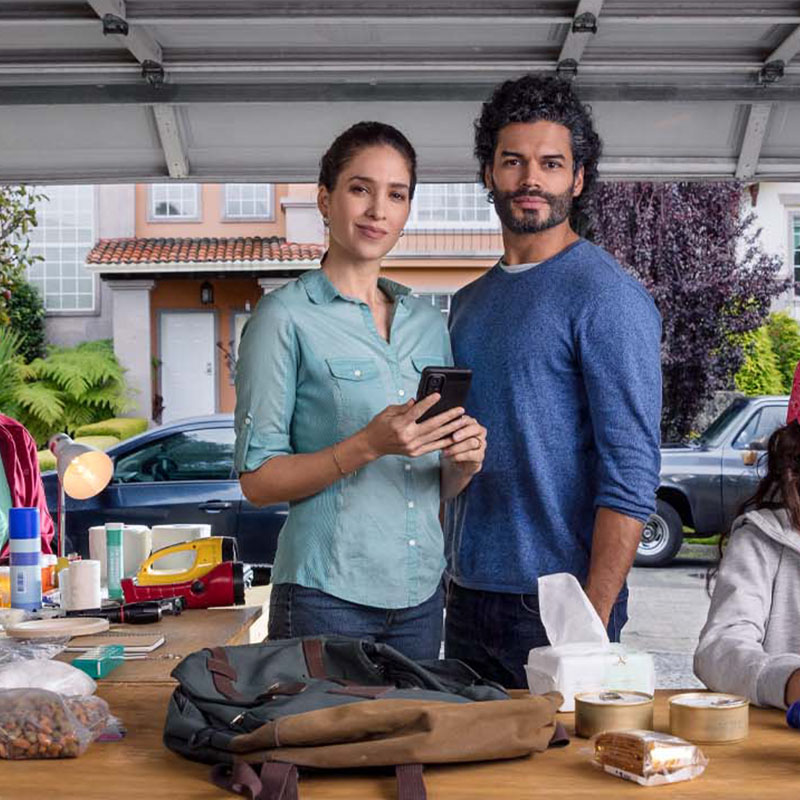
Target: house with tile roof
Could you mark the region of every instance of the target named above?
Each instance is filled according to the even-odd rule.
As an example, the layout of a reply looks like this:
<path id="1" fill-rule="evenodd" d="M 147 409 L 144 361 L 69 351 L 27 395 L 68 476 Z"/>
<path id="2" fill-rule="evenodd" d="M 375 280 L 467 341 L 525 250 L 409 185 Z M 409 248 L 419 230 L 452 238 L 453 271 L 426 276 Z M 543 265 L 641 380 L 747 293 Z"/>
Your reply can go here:
<path id="1" fill-rule="evenodd" d="M 39 209 L 40 225 L 33 235 L 33 250 L 44 258 L 28 275 L 45 296 L 49 341 L 68 345 L 91 338 L 111 338 L 134 391 L 135 413 L 159 423 L 200 414 L 232 411 L 235 404 L 233 378 L 241 328 L 262 295 L 317 267 L 325 248 L 325 230 L 316 207 L 315 184 L 167 184 L 44 187 L 49 200 Z M 420 184 L 405 233 L 383 264 L 384 275 L 409 286 L 447 314 L 451 294 L 493 265 L 502 249 L 499 225 L 482 189 L 474 184 Z"/>

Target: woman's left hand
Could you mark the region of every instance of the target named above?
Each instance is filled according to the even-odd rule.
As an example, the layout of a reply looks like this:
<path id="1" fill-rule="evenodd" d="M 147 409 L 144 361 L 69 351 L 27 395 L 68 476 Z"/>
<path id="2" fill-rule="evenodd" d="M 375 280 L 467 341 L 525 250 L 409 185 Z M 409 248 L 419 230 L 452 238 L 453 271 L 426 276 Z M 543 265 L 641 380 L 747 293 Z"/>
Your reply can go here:
<path id="1" fill-rule="evenodd" d="M 465 473 L 474 474 L 481 470 L 486 450 L 486 444 L 487 430 L 473 418 L 465 414 L 461 418 L 463 425 L 450 436 L 455 442 L 442 451 L 443 456 Z"/>

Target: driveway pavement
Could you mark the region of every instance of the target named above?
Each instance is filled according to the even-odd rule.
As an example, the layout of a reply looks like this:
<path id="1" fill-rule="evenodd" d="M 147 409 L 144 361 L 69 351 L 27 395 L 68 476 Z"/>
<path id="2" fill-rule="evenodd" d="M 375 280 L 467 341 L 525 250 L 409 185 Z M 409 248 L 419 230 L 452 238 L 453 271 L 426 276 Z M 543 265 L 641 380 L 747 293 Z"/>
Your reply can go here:
<path id="1" fill-rule="evenodd" d="M 705 622 L 710 601 L 706 588 L 706 579 L 709 569 L 715 564 L 715 548 L 684 546 L 675 562 L 667 568 L 653 569 L 634 568 L 629 578 L 629 621 L 622 633 L 622 642 L 635 649 L 653 653 L 656 668 L 657 688 L 698 688 L 704 685 L 693 675 L 692 660 L 700 632 Z"/>

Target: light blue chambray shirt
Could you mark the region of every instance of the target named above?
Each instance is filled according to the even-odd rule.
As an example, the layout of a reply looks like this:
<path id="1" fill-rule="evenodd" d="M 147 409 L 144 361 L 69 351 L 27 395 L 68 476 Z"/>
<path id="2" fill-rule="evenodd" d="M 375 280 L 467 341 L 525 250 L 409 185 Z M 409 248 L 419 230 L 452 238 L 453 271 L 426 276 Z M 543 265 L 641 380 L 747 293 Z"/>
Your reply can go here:
<path id="1" fill-rule="evenodd" d="M 403 403 L 415 395 L 423 366 L 452 364 L 451 343 L 440 311 L 411 295 L 408 288 L 382 278 L 378 284 L 396 302 L 388 343 L 378 333 L 369 307 L 359 300 L 341 295 L 321 270 L 313 270 L 262 298 L 243 330 L 236 373 L 235 466 L 239 473 L 251 471 L 277 455 L 314 452 L 330 446 L 359 430 L 388 405 Z M 291 503 L 289 515 L 280 535 L 272 576 L 273 583 L 296 583 L 356 603 L 383 608 L 403 608 L 420 604 L 436 592 L 445 565 L 443 536 L 438 516 L 440 496 L 440 464 L 438 452 L 418 457 L 383 456 L 313 496 Z"/>

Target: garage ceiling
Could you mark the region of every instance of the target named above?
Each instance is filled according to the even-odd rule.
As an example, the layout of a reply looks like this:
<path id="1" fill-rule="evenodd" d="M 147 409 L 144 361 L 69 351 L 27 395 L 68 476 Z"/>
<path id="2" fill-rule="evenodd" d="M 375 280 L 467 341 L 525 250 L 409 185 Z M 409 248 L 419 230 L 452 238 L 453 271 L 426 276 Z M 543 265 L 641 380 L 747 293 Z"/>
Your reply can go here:
<path id="1" fill-rule="evenodd" d="M 358 119 L 380 119 L 400 126 L 418 147 L 423 180 L 473 180 L 472 123 L 483 100 L 497 81 L 529 71 L 560 71 L 592 107 L 606 147 L 601 172 L 607 178 L 800 179 L 800 3 L 785 0 L 684 2 L 677 0 L 492 0 L 486 3 L 469 0 L 348 0 L 267 2 L 182 0 L 124 0 L 0 2 L 0 182 L 120 182 L 165 179 L 315 181 L 319 155 L 337 132 Z"/>

